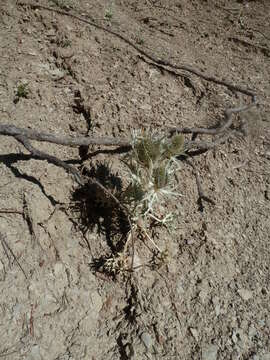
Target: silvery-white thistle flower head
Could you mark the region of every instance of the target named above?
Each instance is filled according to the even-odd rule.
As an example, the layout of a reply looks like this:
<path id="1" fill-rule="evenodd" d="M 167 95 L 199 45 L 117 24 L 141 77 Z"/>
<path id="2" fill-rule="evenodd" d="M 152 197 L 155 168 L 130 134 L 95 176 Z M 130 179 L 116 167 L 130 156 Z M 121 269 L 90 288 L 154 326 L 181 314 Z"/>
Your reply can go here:
<path id="1" fill-rule="evenodd" d="M 140 217 L 145 217 L 149 216 L 159 222 L 166 223 L 171 219 L 171 213 L 165 216 L 160 218 L 159 211 L 168 198 L 181 195 L 176 191 L 175 182 L 175 173 L 179 168 L 176 157 L 183 152 L 184 139 L 182 135 L 175 135 L 170 138 L 163 137 L 147 132 L 134 131 L 132 135 L 132 150 L 124 160 L 124 162 L 128 168 L 129 184 L 123 195 L 125 202 L 131 206 L 134 216 L 134 220 Z"/>

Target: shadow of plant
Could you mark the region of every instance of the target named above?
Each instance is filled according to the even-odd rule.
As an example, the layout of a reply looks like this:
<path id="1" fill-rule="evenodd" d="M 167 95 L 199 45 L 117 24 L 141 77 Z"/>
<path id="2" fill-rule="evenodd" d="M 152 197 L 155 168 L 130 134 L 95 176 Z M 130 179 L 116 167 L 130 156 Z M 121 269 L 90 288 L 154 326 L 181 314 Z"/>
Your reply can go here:
<path id="1" fill-rule="evenodd" d="M 91 179 L 95 179 L 97 180 L 118 199 L 121 197 L 122 191 L 122 181 L 118 175 L 112 173 L 109 164 L 99 163 L 97 165 L 89 170 L 85 168 L 83 172 L 84 177 L 90 180 L 74 191 L 72 198 L 72 210 L 77 214 L 78 228 L 85 234 L 89 231 L 97 230 L 98 234 L 105 235 L 107 243 L 111 250 L 114 254 L 122 250 L 124 246 L 127 234 L 130 228 L 127 216 L 123 212 L 112 198 L 105 194 L 96 184 L 92 183 Z"/>

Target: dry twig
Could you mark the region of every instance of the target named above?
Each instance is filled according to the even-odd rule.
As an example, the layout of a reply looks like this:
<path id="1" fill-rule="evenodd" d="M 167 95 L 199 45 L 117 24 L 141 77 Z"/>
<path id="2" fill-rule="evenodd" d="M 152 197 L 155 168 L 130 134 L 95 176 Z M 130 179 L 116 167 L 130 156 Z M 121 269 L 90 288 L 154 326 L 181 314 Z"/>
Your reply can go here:
<path id="1" fill-rule="evenodd" d="M 188 159 L 183 160 L 190 166 L 192 167 L 195 177 L 198 191 L 198 195 L 199 195 L 197 203 L 198 203 L 200 212 L 201 211 L 203 211 L 203 200 L 214 205 L 215 205 L 215 202 L 204 194 L 201 184 L 199 175 L 194 164 Z"/>
<path id="2" fill-rule="evenodd" d="M 93 21 L 89 21 L 81 16 L 76 15 L 66 11 L 53 8 L 38 4 L 23 2 L 25 1 L 20 1 L 17 5 L 27 6 L 33 9 L 42 9 L 53 12 L 63 15 L 71 17 L 77 20 L 88 24 L 94 27 L 117 37 L 135 49 L 138 53 L 157 64 L 159 66 L 172 68 L 176 70 L 183 70 L 193 74 L 207 81 L 215 83 L 226 87 L 232 91 L 240 92 L 241 93 L 252 97 L 252 98 L 255 103 L 255 95 L 253 91 L 231 83 L 225 80 L 219 79 L 211 75 L 208 75 L 197 69 L 191 66 L 183 64 L 180 65 L 171 63 L 171 62 L 165 59 L 160 59 L 155 55 L 149 53 L 141 47 L 134 43 L 128 38 L 123 35 L 118 33 L 115 31 L 98 24 Z"/>
<path id="3" fill-rule="evenodd" d="M 225 80 L 219 79 L 211 75 L 208 75 L 197 69 L 191 66 L 183 64 L 174 64 L 169 61 L 165 59 L 161 59 L 155 55 L 148 52 L 141 47 L 134 43 L 128 38 L 123 35 L 118 33 L 115 31 L 98 24 L 93 21 L 88 20 L 81 16 L 76 15 L 66 11 L 53 8 L 38 4 L 23 2 L 25 1 L 20 1 L 17 5 L 27 6 L 33 9 L 42 9 L 53 12 L 63 15 L 71 17 L 77 20 L 85 23 L 110 34 L 117 37 L 132 47 L 140 54 L 150 60 L 154 62 L 158 65 L 171 68 L 178 70 L 183 70 L 193 74 L 207 81 L 215 83 L 226 87 L 232 91 L 240 92 L 241 93 L 252 97 L 253 101 L 255 101 L 255 95 L 253 91 L 231 83 Z"/>
<path id="4" fill-rule="evenodd" d="M 38 132 L 34 130 L 21 128 L 7 124 L 0 124 L 0 135 L 12 136 L 28 150 L 34 158 L 45 160 L 55 165 L 63 168 L 68 172 L 72 174 L 78 184 L 82 185 L 86 182 L 78 170 L 74 166 L 70 165 L 56 157 L 41 151 L 32 146 L 29 140 L 33 140 L 43 142 L 48 142 L 71 147 L 92 145 L 117 146 L 125 147 L 126 152 L 131 149 L 131 142 L 127 139 L 122 139 L 103 137 L 96 138 L 84 137 L 56 136 L 51 134 Z M 185 140 L 184 149 L 188 156 L 196 155 L 216 147 L 224 142 L 238 132 L 229 128 L 233 123 L 232 115 L 245 111 L 256 105 L 256 98 L 254 94 L 251 99 L 253 100 L 250 104 L 235 108 L 229 108 L 225 110 L 224 120 L 223 124 L 216 128 L 206 129 L 208 128 L 170 128 L 168 132 L 170 136 L 176 132 L 180 133 L 198 135 L 198 134 L 205 135 L 220 136 L 212 141 L 203 141 Z M 100 189 L 115 201 L 115 202 L 124 212 L 129 218 L 129 212 L 110 191 L 105 188 L 98 180 L 92 179 L 91 181 L 97 185 Z M 195 167 L 192 163 L 188 162 L 195 172 L 196 182 L 198 190 L 200 205 L 202 200 L 207 200 L 209 203 L 209 198 L 203 195 L 200 184 L 198 175 L 195 170 Z"/>
<path id="5" fill-rule="evenodd" d="M 223 124 L 223 125 L 220 126 L 216 128 L 206 129 L 208 128 L 182 128 L 174 127 L 176 128 L 171 128 L 170 131 L 172 133 L 176 132 L 186 134 L 195 134 L 214 135 L 218 135 L 224 133 L 232 124 L 232 115 L 235 114 L 246 111 L 247 110 L 256 105 L 256 100 L 254 95 L 252 103 L 240 107 L 234 108 L 229 108 L 225 110 L 224 115 L 225 120 Z"/>
<path id="6" fill-rule="evenodd" d="M 8 258 L 9 258 L 8 254 L 9 252 L 12 256 L 14 260 L 18 266 L 21 270 L 26 279 L 28 279 L 28 278 L 25 272 L 17 258 L 13 251 L 8 244 L 3 234 L 0 233 L 0 240 L 4 251 Z"/>

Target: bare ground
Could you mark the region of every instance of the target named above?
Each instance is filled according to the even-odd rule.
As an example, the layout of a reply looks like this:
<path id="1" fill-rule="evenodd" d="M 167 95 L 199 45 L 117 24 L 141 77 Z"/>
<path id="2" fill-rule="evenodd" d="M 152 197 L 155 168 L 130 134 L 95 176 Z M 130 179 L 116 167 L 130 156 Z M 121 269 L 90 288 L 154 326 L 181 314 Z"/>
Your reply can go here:
<path id="1" fill-rule="evenodd" d="M 129 39 L 140 48 L 175 63 L 194 66 L 213 76 L 256 90 L 260 106 L 243 114 L 247 124 L 247 136 L 232 139 L 225 144 L 194 159 L 205 191 L 217 205 L 206 204 L 203 212 L 198 211 L 196 183 L 191 170 L 183 162 L 179 187 L 184 195 L 179 203 L 170 204 L 178 216 L 176 228 L 172 234 L 160 230 L 156 240 L 159 246 L 169 248 L 170 262 L 157 272 L 147 268 L 135 273 L 131 284 L 119 279 L 114 281 L 102 273 L 94 272 L 90 265 L 94 260 L 111 252 L 106 237 L 95 228 L 84 236 L 78 225 L 80 221 L 71 209 L 76 183 L 64 170 L 46 162 L 33 159 L 12 137 L 1 137 L 0 148 L 0 291 L 0 357 L 4 359 L 50 360 L 85 359 L 214 359 L 270 360 L 269 242 L 270 236 L 270 166 L 269 98 L 270 92 L 270 4 L 268 0 L 242 1 L 187 0 L 153 1 L 94 1 L 50 0 L 37 3 L 79 15 Z M 247 97 L 181 70 L 177 75 L 148 62 L 129 44 L 119 37 L 60 13 L 23 6 L 16 0 L 2 0 L 0 6 L 0 104 L 1 122 L 56 134 L 127 137 L 133 129 L 149 127 L 161 132 L 172 126 L 215 126 L 225 107 L 243 103 Z M 39 142 L 38 148 L 71 162 L 79 168 L 90 168 L 99 162 L 110 160 L 114 171 L 121 175 L 122 168 L 117 154 L 106 153 L 102 147 L 89 149 L 94 155 L 82 162 L 77 149 Z M 15 101 L 18 86 L 27 83 L 28 96 Z M 149 250 L 138 243 L 138 253 L 143 262 Z"/>

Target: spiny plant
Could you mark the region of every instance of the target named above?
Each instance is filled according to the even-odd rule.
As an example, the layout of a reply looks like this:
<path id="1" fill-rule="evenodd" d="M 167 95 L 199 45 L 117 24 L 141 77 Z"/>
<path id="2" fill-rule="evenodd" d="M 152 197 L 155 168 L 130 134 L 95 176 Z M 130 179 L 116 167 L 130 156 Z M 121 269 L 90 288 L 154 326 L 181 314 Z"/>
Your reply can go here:
<path id="1" fill-rule="evenodd" d="M 184 152 L 184 139 L 182 135 L 177 134 L 169 138 L 160 136 L 147 132 L 135 131 L 132 136 L 132 151 L 122 159 L 127 171 L 128 184 L 122 193 L 119 200 L 128 210 L 131 224 L 131 228 L 128 234 L 126 243 L 123 251 L 109 258 L 105 263 L 105 269 L 113 274 L 120 273 L 126 270 L 131 270 L 127 254 L 128 245 L 134 234 L 139 232 L 142 236 L 152 243 L 157 253 L 156 262 L 159 261 L 165 262 L 168 256 L 167 249 L 161 250 L 148 233 L 149 222 L 153 221 L 161 225 L 167 225 L 171 223 L 173 219 L 173 213 L 166 213 L 165 205 L 170 198 L 182 195 L 177 190 L 176 173 L 179 168 L 179 164 L 176 157 Z"/>
<path id="2" fill-rule="evenodd" d="M 132 142 L 132 150 L 123 161 L 127 167 L 130 182 L 126 190 L 124 191 L 122 200 L 131 210 L 133 222 L 139 219 L 148 220 L 146 219 L 151 218 L 158 222 L 165 224 L 171 219 L 172 215 L 168 214 L 164 216 L 160 216 L 160 211 L 166 200 L 173 196 L 181 195 L 176 191 L 175 180 L 174 176 L 179 167 L 176 156 L 182 153 L 184 143 L 183 136 L 178 134 L 169 139 L 165 137 L 160 137 L 145 133 L 134 132 Z"/>

